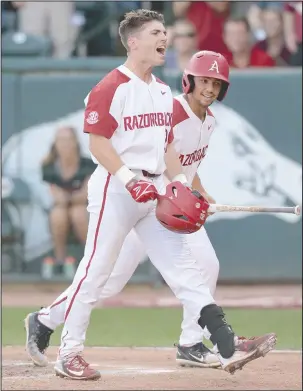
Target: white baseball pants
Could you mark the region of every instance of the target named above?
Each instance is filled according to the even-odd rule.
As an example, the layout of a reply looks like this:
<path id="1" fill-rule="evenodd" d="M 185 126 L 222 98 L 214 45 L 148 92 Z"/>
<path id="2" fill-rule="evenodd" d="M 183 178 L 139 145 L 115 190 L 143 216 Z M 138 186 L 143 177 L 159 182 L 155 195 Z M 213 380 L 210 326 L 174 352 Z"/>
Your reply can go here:
<path id="1" fill-rule="evenodd" d="M 80 263 L 72 284 L 68 289 L 67 297 L 64 301 L 65 294 L 61 295 L 55 303 L 49 307 L 51 313 L 53 309 L 55 316 L 41 314 L 40 318 L 47 326 L 47 315 L 50 319 L 49 327 L 56 326 L 54 319 L 59 319 L 59 313 L 60 303 L 65 304 L 64 325 L 59 353 L 61 357 L 82 351 L 90 318 L 91 311 L 100 299 L 119 292 L 130 278 L 138 263 L 138 257 L 136 263 L 130 263 L 129 252 L 125 249 L 128 259 L 121 252 L 120 263 L 116 263 L 125 239 L 130 231 L 134 228 L 151 261 L 161 274 L 176 296 L 183 303 L 184 313 L 180 343 L 187 344 L 199 342 L 202 338 L 202 330 L 197 323 L 202 307 L 214 303 L 212 292 L 215 288 L 218 272 L 218 262 L 209 240 L 205 242 L 205 247 L 214 260 L 215 279 L 197 259 L 203 259 L 200 253 L 201 248 L 194 241 L 194 237 L 198 234 L 182 235 L 168 231 L 157 220 L 154 213 L 155 203 L 151 202 L 140 204 L 136 203 L 117 179 L 105 173 L 99 166 L 89 181 L 88 190 L 88 210 L 90 214 L 88 233 L 84 256 Z M 159 192 L 163 192 L 165 185 L 162 177 L 157 177 L 153 181 Z M 60 319 L 62 323 L 62 314 Z"/>
<path id="2" fill-rule="evenodd" d="M 126 238 L 117 261 L 111 274 L 103 289 L 99 298 L 100 302 L 121 292 L 135 271 L 140 262 L 144 257 L 146 253 L 142 243 L 133 229 Z M 198 262 L 204 279 L 204 284 L 208 286 L 213 297 L 215 291 L 219 270 L 219 263 L 214 250 L 203 226 L 199 231 L 193 234 L 185 236 L 191 250 Z M 60 325 L 64 323 L 64 318 L 67 298 L 71 288 L 69 287 L 48 307 L 40 310 L 39 315 L 39 320 L 50 329 L 54 330 Z M 182 345 L 192 345 L 200 342 L 203 338 L 202 329 L 184 306 L 183 311 L 183 321 L 181 326 L 182 330 L 179 342 Z"/>

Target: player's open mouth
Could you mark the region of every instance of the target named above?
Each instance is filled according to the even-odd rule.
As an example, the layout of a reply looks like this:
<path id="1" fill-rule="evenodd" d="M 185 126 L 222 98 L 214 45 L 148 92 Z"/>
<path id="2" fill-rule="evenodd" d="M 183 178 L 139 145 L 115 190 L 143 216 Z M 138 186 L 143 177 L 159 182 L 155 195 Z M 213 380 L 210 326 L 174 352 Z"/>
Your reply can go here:
<path id="1" fill-rule="evenodd" d="M 162 56 L 166 55 L 165 54 L 166 48 L 163 46 L 159 47 L 155 50 Z"/>

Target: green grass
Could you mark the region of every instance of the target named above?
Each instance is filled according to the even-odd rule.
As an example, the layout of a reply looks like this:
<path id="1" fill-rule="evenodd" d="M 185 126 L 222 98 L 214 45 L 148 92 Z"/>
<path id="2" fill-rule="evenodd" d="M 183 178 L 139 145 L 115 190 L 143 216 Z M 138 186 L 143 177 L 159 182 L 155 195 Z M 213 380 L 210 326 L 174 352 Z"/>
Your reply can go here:
<path id="1" fill-rule="evenodd" d="M 182 317 L 182 309 L 174 308 L 107 308 L 94 310 L 87 335 L 87 346 L 173 346 L 173 342 L 178 342 Z M 277 349 L 302 349 L 302 309 L 290 309 L 284 310 L 226 309 L 226 318 L 238 335 L 250 336 L 273 331 L 278 335 Z M 35 308 L 2 308 L 2 345 L 23 345 L 25 334 L 23 328 L 23 320 L 27 313 L 36 310 Z M 58 345 L 60 340 L 61 327 L 56 330 L 52 338 L 52 345 Z"/>

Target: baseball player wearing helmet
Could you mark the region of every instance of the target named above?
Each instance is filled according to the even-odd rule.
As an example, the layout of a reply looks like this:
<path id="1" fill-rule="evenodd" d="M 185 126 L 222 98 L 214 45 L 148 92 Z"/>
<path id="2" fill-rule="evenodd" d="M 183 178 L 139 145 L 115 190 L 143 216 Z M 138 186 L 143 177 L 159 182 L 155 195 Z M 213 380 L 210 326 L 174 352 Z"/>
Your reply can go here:
<path id="1" fill-rule="evenodd" d="M 118 261 L 108 246 L 101 251 L 104 245 L 96 235 L 90 246 L 89 236 L 86 250 L 72 285 L 48 307 L 27 316 L 25 323 L 27 334 L 27 351 L 36 365 L 46 365 L 47 361 L 44 352 L 54 329 L 65 321 L 58 361 L 55 366 L 56 373 L 62 376 L 80 380 L 95 379 L 101 375 L 86 363 L 81 355 L 85 333 L 91 309 L 97 301 L 118 293 L 125 285 L 136 268 L 146 249 L 149 256 L 177 297 L 181 300 L 184 310 L 182 332 L 177 350 L 177 361 L 183 364 L 202 366 L 220 366 L 230 373 L 241 368 L 248 362 L 265 354 L 274 347 L 276 339 L 274 334 L 244 340 L 237 338 L 225 319 L 222 309 L 216 305 L 213 296 L 218 274 L 218 263 L 215 253 L 204 228 L 200 228 L 206 219 L 196 218 L 195 223 L 200 223 L 199 230 L 186 227 L 181 228 L 180 222 L 172 222 L 163 215 L 157 216 L 160 224 L 155 217 L 155 204 L 152 200 L 157 197 L 156 193 L 164 193 L 159 175 L 148 180 L 133 178 L 125 184 L 132 196 L 127 198 L 117 180 L 111 190 L 110 197 L 113 207 L 120 209 L 114 215 L 110 214 L 106 218 L 119 218 L 123 213 L 127 215 L 118 226 L 130 219 L 140 219 L 134 225 L 136 233 L 132 230 L 125 239 L 125 233 L 117 235 L 114 230 L 119 228 L 114 220 L 111 227 L 104 221 L 105 232 L 114 238 L 112 244 L 116 245 L 115 252 L 123 245 Z M 211 134 L 214 129 L 215 121 L 208 107 L 216 99 L 222 100 L 228 88 L 228 66 L 223 56 L 210 52 L 199 52 L 194 56 L 184 73 L 183 82 L 184 95 L 180 95 L 174 100 L 173 119 L 174 138 L 169 136 L 165 161 L 167 170 L 167 177 L 175 179 L 166 188 L 166 192 L 174 187 L 185 195 L 176 200 L 176 207 L 182 209 L 185 199 L 206 215 L 208 205 L 207 201 L 214 202 L 202 186 L 196 172 L 198 166 L 206 153 Z M 93 176 L 89 189 L 89 210 L 91 214 L 95 203 L 104 214 L 105 195 L 100 200 L 100 186 L 110 187 L 103 166 L 114 172 L 111 168 L 111 157 L 98 153 L 97 161 L 102 162 Z M 155 43 L 163 48 L 166 42 L 162 23 L 146 22 L 150 32 L 157 30 L 161 39 Z M 132 145 L 139 146 L 135 142 L 135 121 L 124 115 L 124 133 L 129 126 L 133 132 L 131 136 Z M 213 341 L 215 356 L 201 343 L 203 336 Z M 162 138 L 160 131 L 155 140 L 148 140 L 152 144 L 158 144 Z M 95 115 L 86 114 L 93 125 L 98 122 Z M 179 155 L 179 162 L 170 157 L 176 149 Z M 169 88 L 161 86 L 161 95 L 169 94 Z M 120 68 L 120 72 L 130 75 L 129 69 Z M 159 161 L 153 172 L 161 172 Z M 196 232 L 185 236 L 175 232 Z M 196 193 L 189 189 L 190 184 L 200 192 Z M 99 258 L 92 263 L 95 251 Z M 144 169 L 143 161 L 139 156 L 138 160 Z M 94 273 L 90 274 L 89 269 L 93 265 Z M 137 87 L 142 86 L 136 76 Z M 135 205 L 143 206 L 137 212 Z M 98 289 L 94 288 L 96 276 Z M 81 287 L 87 278 L 89 283 Z M 126 158 L 121 147 L 121 156 Z M 137 225 L 143 221 L 140 230 Z M 93 193 L 98 189 L 97 198 Z M 132 171 L 139 172 L 135 166 Z M 179 163 L 183 166 L 179 172 Z"/>

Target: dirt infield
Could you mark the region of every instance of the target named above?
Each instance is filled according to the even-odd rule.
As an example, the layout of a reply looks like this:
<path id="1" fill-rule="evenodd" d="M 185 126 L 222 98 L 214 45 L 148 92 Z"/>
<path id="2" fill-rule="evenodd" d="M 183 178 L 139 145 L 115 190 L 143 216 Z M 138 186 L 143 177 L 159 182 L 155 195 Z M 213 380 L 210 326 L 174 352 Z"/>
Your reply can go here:
<path id="1" fill-rule="evenodd" d="M 86 348 L 86 357 L 94 366 L 100 370 L 102 375 L 101 380 L 90 382 L 73 381 L 56 377 L 53 370 L 53 362 L 56 358 L 57 348 L 51 348 L 48 353 L 50 364 L 47 368 L 34 367 L 29 361 L 23 347 L 4 347 L 3 351 L 2 376 L 2 390 L 9 390 L 142 390 L 249 390 L 273 389 L 280 390 L 302 390 L 302 358 L 300 353 L 270 353 L 265 357 L 248 364 L 243 370 L 231 375 L 220 369 L 179 368 L 175 361 L 175 349 L 159 349 L 101 348 Z"/>

